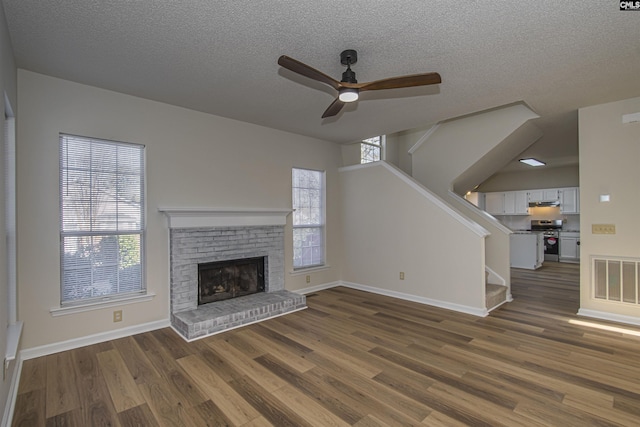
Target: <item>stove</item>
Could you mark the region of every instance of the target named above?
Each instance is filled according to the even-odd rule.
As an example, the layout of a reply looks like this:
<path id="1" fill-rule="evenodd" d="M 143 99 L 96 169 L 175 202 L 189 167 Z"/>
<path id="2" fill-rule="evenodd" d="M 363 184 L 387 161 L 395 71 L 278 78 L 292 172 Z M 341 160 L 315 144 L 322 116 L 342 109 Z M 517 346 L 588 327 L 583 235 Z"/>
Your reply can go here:
<path id="1" fill-rule="evenodd" d="M 562 228 L 563 223 L 562 220 L 546 220 L 531 220 L 531 230 L 542 232 L 544 237 L 544 259 L 550 261 L 559 261 L 559 232 Z"/>

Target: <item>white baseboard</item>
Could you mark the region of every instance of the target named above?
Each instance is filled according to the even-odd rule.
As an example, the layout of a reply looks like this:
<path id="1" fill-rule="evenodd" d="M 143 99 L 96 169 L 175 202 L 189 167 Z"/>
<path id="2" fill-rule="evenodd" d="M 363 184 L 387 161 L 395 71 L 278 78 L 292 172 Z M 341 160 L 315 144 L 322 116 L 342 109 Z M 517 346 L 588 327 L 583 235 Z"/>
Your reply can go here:
<path id="1" fill-rule="evenodd" d="M 640 317 L 624 315 L 615 314 L 613 313 L 587 309 L 582 309 L 582 308 L 578 310 L 577 315 L 581 316 L 588 317 L 622 323 L 638 326 L 640 326 Z"/>
<path id="2" fill-rule="evenodd" d="M 348 282 L 341 281 L 338 285 L 355 289 L 400 299 L 437 307 L 481 317 L 485 317 L 489 314 L 486 308 L 479 308 L 457 304 L 449 302 L 437 300 L 399 292 Z"/>
<path id="3" fill-rule="evenodd" d="M 162 328 L 171 326 L 169 319 L 152 322 L 115 330 L 78 338 L 56 343 L 20 350 L 20 356 L 22 360 L 26 360 L 73 349 L 106 341 L 117 339 L 140 333 L 146 332 Z"/>
<path id="4" fill-rule="evenodd" d="M 3 417 L 1 421 L 0 426 L 10 426 L 12 423 L 15 406 L 18 392 L 19 380 L 21 376 L 22 364 L 22 360 L 19 354 L 18 354 L 17 358 L 13 360 L 16 364 L 13 371 L 13 376 L 12 376 L 4 412 Z"/>
<path id="5" fill-rule="evenodd" d="M 313 286 L 293 291 L 299 294 L 306 295 L 316 292 L 332 288 L 339 286 L 341 286 L 341 282 L 337 281 L 336 282 L 332 282 Z"/>

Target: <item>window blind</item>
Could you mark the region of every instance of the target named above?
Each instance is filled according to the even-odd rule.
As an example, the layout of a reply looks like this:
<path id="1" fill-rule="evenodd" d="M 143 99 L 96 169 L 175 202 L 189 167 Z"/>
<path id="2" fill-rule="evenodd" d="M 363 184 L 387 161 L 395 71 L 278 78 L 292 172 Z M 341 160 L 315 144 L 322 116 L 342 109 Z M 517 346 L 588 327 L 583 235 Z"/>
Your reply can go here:
<path id="1" fill-rule="evenodd" d="M 144 292 L 143 267 L 145 218 L 144 181 L 144 146 L 133 144 L 62 134 L 60 138 L 61 264 L 62 275 L 61 304 L 104 298 L 130 293 Z"/>

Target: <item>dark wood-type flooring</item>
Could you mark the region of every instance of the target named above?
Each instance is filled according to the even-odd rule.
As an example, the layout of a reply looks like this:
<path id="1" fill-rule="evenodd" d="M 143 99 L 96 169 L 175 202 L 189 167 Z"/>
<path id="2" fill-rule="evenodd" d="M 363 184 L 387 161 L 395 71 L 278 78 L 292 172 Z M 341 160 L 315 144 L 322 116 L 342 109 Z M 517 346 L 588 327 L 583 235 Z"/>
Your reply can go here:
<path id="1" fill-rule="evenodd" d="M 340 287 L 308 295 L 309 309 L 186 344 L 169 328 L 24 361 L 13 422 L 15 426 L 372 426 L 394 425 L 459 426 L 581 426 L 640 425 L 640 337 L 569 323 L 573 320 L 590 320 L 577 317 L 579 267 L 571 264 L 546 263 L 540 271 L 512 270 L 514 301 L 481 318 Z"/>

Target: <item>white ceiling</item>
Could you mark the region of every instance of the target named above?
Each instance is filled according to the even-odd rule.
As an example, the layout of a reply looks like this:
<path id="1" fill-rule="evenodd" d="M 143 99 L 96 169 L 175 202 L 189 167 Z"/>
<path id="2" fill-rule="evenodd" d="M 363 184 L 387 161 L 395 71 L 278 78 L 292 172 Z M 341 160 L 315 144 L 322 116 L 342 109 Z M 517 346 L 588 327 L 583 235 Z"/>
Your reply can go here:
<path id="1" fill-rule="evenodd" d="M 640 12 L 620 11 L 618 2 L 597 0 L 567 1 L 549 0 L 523 1 L 377 0 L 330 1 L 326 0 L 2 0 L 18 67 L 27 70 L 226 117 L 342 143 L 416 127 L 522 100 L 542 117 L 536 121 L 546 136 L 527 151 L 554 165 L 577 162 L 577 108 L 622 99 L 640 96 Z M 330 88 L 280 68 L 276 62 L 280 54 L 291 56 L 339 80 L 343 70 L 338 57 L 343 49 L 358 50 L 358 62 L 353 68 L 360 82 L 414 73 L 437 72 L 443 77 L 441 85 L 363 93 L 357 105 L 348 105 L 337 117 L 321 120 L 321 115 L 336 95 Z"/>

